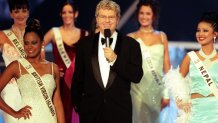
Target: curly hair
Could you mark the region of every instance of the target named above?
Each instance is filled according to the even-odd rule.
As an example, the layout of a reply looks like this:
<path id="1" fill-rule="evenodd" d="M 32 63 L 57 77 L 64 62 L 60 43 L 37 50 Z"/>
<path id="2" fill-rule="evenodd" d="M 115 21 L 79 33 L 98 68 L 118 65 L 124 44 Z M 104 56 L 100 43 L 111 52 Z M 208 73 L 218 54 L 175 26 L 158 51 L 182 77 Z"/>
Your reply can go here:
<path id="1" fill-rule="evenodd" d="M 33 32 L 37 34 L 40 38 L 41 41 L 43 41 L 44 35 L 41 28 L 40 21 L 36 19 L 29 19 L 28 23 L 27 21 L 27 27 L 26 25 L 24 36 L 28 33 Z"/>

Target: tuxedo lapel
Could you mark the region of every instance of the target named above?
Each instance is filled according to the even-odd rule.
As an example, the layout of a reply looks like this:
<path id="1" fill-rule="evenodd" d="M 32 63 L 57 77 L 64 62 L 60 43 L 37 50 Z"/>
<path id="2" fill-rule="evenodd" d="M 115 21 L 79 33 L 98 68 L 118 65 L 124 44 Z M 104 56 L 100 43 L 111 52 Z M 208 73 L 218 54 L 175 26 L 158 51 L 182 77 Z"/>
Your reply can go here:
<path id="1" fill-rule="evenodd" d="M 114 50 L 115 54 L 119 55 L 121 48 L 122 41 L 121 36 L 121 34 L 120 36 L 118 32 L 117 42 L 116 40 L 115 50 L 114 48 Z M 114 80 L 115 79 L 117 75 L 115 71 L 114 73 L 114 71 L 110 70 L 108 81 L 106 88 L 107 89 L 113 84 Z"/>
<path id="2" fill-rule="evenodd" d="M 99 33 L 97 34 L 95 34 L 93 40 L 93 46 L 92 51 L 93 49 L 92 54 L 92 61 L 91 59 L 92 65 L 93 73 L 95 77 L 95 79 L 96 79 L 98 83 L 101 88 L 105 89 L 103 83 L 101 76 L 99 65 L 98 54 L 98 45 Z"/>
<path id="3" fill-rule="evenodd" d="M 122 39 L 120 34 L 118 32 L 118 35 L 115 47 L 114 52 L 118 55 L 120 52 L 122 43 Z"/>

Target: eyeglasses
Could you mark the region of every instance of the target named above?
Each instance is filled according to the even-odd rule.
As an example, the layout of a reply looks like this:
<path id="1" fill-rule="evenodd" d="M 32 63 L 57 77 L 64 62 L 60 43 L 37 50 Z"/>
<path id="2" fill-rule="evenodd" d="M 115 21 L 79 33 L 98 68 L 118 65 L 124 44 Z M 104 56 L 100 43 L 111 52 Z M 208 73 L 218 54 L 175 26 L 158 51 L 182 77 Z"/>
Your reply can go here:
<path id="1" fill-rule="evenodd" d="M 99 18 L 103 20 L 109 19 L 110 20 L 115 20 L 116 18 L 116 16 L 108 16 L 102 15 L 98 15 L 98 19 Z"/>

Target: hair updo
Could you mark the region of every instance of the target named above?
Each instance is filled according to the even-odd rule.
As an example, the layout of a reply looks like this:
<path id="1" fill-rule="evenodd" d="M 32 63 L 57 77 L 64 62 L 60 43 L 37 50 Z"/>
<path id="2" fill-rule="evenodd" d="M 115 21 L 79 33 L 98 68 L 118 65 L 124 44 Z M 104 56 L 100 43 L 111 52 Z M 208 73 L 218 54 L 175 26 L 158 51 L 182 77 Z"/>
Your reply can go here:
<path id="1" fill-rule="evenodd" d="M 214 30 L 215 31 L 217 32 L 218 30 L 218 14 L 217 16 L 216 12 L 205 12 L 202 16 L 199 22 L 200 23 L 201 22 L 205 22 L 210 23 Z"/>
<path id="2" fill-rule="evenodd" d="M 44 36 L 40 25 L 40 21 L 36 19 L 29 19 L 29 21 L 27 21 L 27 27 L 26 25 L 24 36 L 28 33 L 33 32 L 37 34 L 39 36 L 41 41 L 43 41 Z"/>

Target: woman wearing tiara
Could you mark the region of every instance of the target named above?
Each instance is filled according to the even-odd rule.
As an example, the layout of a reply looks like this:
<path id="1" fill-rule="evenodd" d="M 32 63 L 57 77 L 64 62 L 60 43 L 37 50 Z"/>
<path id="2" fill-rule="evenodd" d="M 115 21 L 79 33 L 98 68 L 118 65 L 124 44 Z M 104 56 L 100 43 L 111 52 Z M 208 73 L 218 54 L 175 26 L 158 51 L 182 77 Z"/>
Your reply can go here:
<path id="1" fill-rule="evenodd" d="M 5 66 L 7 66 L 13 61 L 25 56 L 25 54 L 23 50 L 23 36 L 25 31 L 26 23 L 27 20 L 29 16 L 29 5 L 28 0 L 8 0 L 10 12 L 10 15 L 14 22 L 11 28 L 0 32 L 0 47 L 2 52 L 2 56 L 5 64 Z M 4 101 L 8 105 L 13 109 L 17 111 L 20 107 L 21 103 L 21 99 L 19 90 L 17 86 L 16 80 L 13 77 L 11 80 L 5 87 L 1 93 L 1 96 Z M 4 117 L 5 123 L 17 123 L 17 119 L 13 117 L 6 113 L 4 113 Z M 15 46 L 14 43 L 18 44 L 20 44 Z M 20 47 L 20 50 L 18 50 L 18 47 Z M 12 41 L 17 41 L 13 43 Z"/>
<path id="2" fill-rule="evenodd" d="M 26 58 L 22 58 L 11 63 L 8 66 L 3 73 L 0 78 L 0 91 L 9 83 L 10 79 L 15 78 L 21 95 L 22 104 L 21 108 L 17 111 L 13 109 L 3 101 L 0 96 L 0 108 L 15 118 L 18 118 L 18 123 L 65 123 L 64 118 L 64 113 L 61 99 L 60 95 L 59 78 L 59 73 L 58 66 L 41 58 L 41 50 L 43 38 L 43 34 L 38 20 L 30 20 L 27 25 L 25 29 L 24 38 L 24 49 L 27 55 Z"/>
<path id="3" fill-rule="evenodd" d="M 217 72 L 218 70 L 218 55 L 214 45 L 215 41 L 217 37 L 218 25 L 218 15 L 214 12 L 208 12 L 203 14 L 202 18 L 198 22 L 196 33 L 196 38 L 201 47 L 199 51 L 192 51 L 187 54 L 184 58 L 180 66 L 179 71 L 175 71 L 171 70 L 165 77 L 166 84 L 173 96 L 176 101 L 177 106 L 180 110 L 179 115 L 176 122 L 179 123 L 217 123 L 218 119 L 217 115 L 218 113 L 218 88 L 217 90 L 218 80 Z M 184 79 L 184 77 L 188 78 L 190 79 Z"/>
<path id="4" fill-rule="evenodd" d="M 138 31 L 128 34 L 133 38 L 137 40 L 140 44 L 141 49 L 142 53 L 143 63 L 143 69 L 144 75 L 139 84 L 131 84 L 131 94 L 133 106 L 133 123 L 159 123 L 159 115 L 162 108 L 169 104 L 169 97 L 165 94 L 163 96 L 164 89 L 162 81 L 162 72 L 167 73 L 170 67 L 170 63 L 168 51 L 168 42 L 165 33 L 160 31 L 154 30 L 154 28 L 158 19 L 159 5 L 157 1 L 151 0 L 143 1 L 138 3 L 137 10 L 137 17 L 140 27 Z"/>

